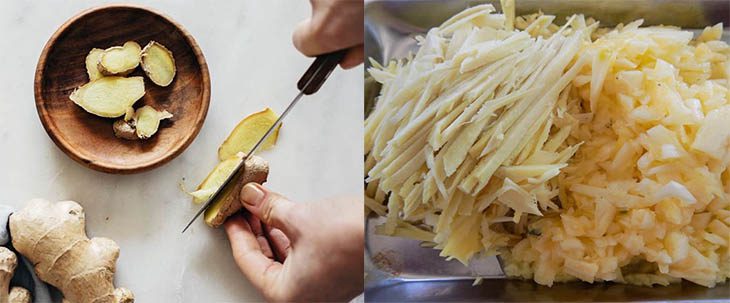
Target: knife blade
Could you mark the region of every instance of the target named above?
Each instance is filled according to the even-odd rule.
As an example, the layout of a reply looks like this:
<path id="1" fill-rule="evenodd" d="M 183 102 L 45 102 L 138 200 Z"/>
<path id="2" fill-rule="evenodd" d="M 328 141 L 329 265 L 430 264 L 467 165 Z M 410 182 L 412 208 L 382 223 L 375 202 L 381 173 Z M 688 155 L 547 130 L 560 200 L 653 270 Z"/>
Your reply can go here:
<path id="1" fill-rule="evenodd" d="M 242 160 L 224 182 L 206 202 L 184 228 L 182 232 L 183 234 L 201 214 L 224 192 L 228 192 L 233 185 L 233 180 L 237 180 L 239 176 L 243 173 L 245 163 L 255 152 L 264 141 L 268 138 L 304 95 L 311 95 L 318 91 L 334 69 L 340 62 L 343 58 L 347 50 L 341 50 L 321 55 L 317 57 L 297 83 L 298 93 L 275 122 L 257 142 L 250 151 L 246 154 Z"/>

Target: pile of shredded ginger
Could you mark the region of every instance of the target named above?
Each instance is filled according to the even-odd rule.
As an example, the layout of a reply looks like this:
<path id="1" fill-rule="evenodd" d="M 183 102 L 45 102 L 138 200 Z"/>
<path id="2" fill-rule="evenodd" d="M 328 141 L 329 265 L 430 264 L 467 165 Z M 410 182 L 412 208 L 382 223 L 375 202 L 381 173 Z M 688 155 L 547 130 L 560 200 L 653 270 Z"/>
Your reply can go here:
<path id="1" fill-rule="evenodd" d="M 555 17 L 540 13 L 514 18 L 514 3 L 506 3 L 507 13 L 498 15 L 490 4 L 468 8 L 418 39 L 418 52 L 383 66 L 374 61 L 368 73 L 383 85 L 375 108 L 365 122 L 366 208 L 386 220 L 375 230 L 380 234 L 412 238 L 441 251 L 442 256 L 467 264 L 474 256 L 501 255 L 508 275 L 551 285 L 558 280 L 609 281 L 642 285 L 667 284 L 684 279 L 710 288 L 730 276 L 730 172 L 727 168 L 730 163 L 730 46 L 721 40 L 722 24 L 707 28 L 694 40 L 692 32 L 666 26 L 640 27 L 642 20 L 610 29 L 598 27 L 598 23 L 581 15 L 570 16 L 561 27 L 553 23 Z"/>

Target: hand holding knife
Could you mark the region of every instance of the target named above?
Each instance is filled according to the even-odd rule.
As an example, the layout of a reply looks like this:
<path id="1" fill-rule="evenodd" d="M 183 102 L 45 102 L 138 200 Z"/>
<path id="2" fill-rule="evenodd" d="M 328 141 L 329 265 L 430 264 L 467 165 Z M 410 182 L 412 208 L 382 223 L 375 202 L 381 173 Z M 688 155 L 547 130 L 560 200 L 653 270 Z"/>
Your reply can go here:
<path id="1" fill-rule="evenodd" d="M 185 227 L 182 232 L 183 234 L 198 217 L 220 197 L 222 193 L 230 191 L 234 184 L 233 184 L 243 172 L 245 164 L 248 159 L 280 124 L 292 109 L 304 95 L 311 95 L 318 91 L 330 74 L 343 58 L 348 50 L 341 50 L 321 55 L 317 57 L 297 83 L 297 87 L 300 91 L 275 122 L 257 142 L 218 189 L 201 208 Z"/>

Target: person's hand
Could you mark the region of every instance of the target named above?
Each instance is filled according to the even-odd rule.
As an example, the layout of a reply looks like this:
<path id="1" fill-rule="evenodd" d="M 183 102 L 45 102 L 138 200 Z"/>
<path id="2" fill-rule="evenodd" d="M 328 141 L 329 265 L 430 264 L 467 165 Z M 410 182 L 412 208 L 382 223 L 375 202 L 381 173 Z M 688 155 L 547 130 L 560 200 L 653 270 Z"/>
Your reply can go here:
<path id="1" fill-rule="evenodd" d="M 314 56 L 343 49 L 350 49 L 340 63 L 342 68 L 348 69 L 363 63 L 364 55 L 363 39 L 364 35 L 364 1 L 360 0 L 310 0 L 312 8 L 312 16 L 298 24 L 293 35 L 293 42 L 296 48 L 306 56 Z"/>
<path id="2" fill-rule="evenodd" d="M 364 227 L 361 198 L 343 198 L 310 203 L 295 203 L 253 182 L 243 186 L 240 197 L 243 205 L 248 211 L 231 216 L 225 223 L 225 229 L 229 239 L 234 259 L 242 272 L 268 301 L 303 301 L 310 302 L 350 300 L 363 291 L 364 270 L 363 257 Z"/>

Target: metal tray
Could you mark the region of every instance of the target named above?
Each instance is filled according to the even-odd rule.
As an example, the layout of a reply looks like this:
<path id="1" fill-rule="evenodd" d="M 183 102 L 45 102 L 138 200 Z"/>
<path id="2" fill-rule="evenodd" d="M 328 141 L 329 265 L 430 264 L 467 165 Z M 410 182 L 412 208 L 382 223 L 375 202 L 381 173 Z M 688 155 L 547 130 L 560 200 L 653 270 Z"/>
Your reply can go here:
<path id="1" fill-rule="evenodd" d="M 730 302 L 730 284 L 726 283 L 710 289 L 687 282 L 663 287 L 642 287 L 612 283 L 578 283 L 556 284 L 552 287 L 544 287 L 529 281 L 503 279 L 497 258 L 476 259 L 468 268 L 456 261 L 446 261 L 438 255 L 438 251 L 428 248 L 422 248 L 417 241 L 376 235 L 372 231 L 383 219 L 369 218 L 366 223 L 365 300 L 370 302 L 449 301 L 514 302 L 677 302 L 681 301 L 706 302 Z M 601 21 L 602 25 L 614 25 L 644 18 L 644 25 L 674 25 L 698 31 L 707 26 L 722 22 L 727 26 L 722 39 L 730 42 L 730 0 L 707 0 L 691 1 L 669 0 L 624 0 L 602 1 L 578 0 L 517 0 L 517 16 L 541 11 L 558 16 L 555 20 L 563 20 L 574 13 L 582 13 Z M 402 57 L 415 48 L 414 36 L 425 33 L 427 29 L 438 25 L 454 14 L 468 7 L 483 3 L 491 3 L 501 11 L 499 1 L 453 0 L 449 1 L 427 0 L 418 1 L 374 0 L 365 2 L 365 55 L 379 62 Z M 372 107 L 379 90 L 378 84 L 365 76 L 365 109 L 367 114 Z M 486 278 L 480 285 L 472 286 L 475 273 Z"/>

